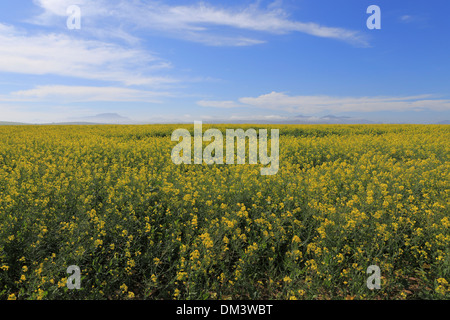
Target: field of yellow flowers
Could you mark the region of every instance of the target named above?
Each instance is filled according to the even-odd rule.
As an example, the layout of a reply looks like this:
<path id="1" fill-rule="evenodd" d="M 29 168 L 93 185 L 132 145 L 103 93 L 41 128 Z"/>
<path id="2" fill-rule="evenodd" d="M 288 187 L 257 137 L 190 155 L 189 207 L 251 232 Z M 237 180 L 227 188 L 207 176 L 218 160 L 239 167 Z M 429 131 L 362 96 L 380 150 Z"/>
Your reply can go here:
<path id="1" fill-rule="evenodd" d="M 204 125 L 204 130 L 213 127 L 224 131 L 228 128 L 275 128 L 280 130 L 280 169 L 276 175 L 262 177 L 259 165 L 176 165 L 171 162 L 172 131 L 183 127 L 193 131 L 193 125 L 147 125 L 135 126 L 0 126 L 0 299 L 346 299 L 450 299 L 450 126 L 414 125 L 238 125 Z M 381 269 L 381 289 L 368 290 L 366 268 L 375 264 Z M 72 264 L 81 268 L 81 288 L 72 290 L 67 287 L 67 268 Z"/>

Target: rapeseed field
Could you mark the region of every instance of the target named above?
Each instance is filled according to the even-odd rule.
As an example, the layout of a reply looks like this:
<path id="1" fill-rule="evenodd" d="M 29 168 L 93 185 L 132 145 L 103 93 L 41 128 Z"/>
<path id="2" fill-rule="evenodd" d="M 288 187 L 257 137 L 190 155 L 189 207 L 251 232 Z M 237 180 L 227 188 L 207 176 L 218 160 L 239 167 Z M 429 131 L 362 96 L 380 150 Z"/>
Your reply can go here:
<path id="1" fill-rule="evenodd" d="M 217 128 L 224 132 L 228 128 L 280 129 L 279 171 L 275 175 L 261 176 L 261 165 L 173 164 L 170 153 L 176 142 L 171 141 L 171 133 L 178 128 L 193 130 L 193 125 L 104 126 L 0 126 L 0 299 L 309 299 L 450 299 L 450 126 L 416 125 L 205 125 L 203 129 Z M 381 289 L 368 290 L 366 270 L 372 264 L 381 269 Z M 81 288 L 72 290 L 67 287 L 67 266 L 78 265 L 81 271 Z"/>

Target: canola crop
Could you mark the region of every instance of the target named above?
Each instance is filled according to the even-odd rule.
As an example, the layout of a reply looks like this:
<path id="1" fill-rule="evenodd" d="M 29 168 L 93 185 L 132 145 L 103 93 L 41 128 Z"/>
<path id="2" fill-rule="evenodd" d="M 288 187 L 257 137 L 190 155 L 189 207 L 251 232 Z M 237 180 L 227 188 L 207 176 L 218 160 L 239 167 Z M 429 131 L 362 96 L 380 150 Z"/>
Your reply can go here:
<path id="1" fill-rule="evenodd" d="M 340 299 L 450 299 L 450 126 L 423 125 L 204 125 L 204 129 L 217 128 L 224 132 L 228 128 L 280 129 L 280 169 L 274 176 L 260 176 L 261 165 L 175 165 L 171 160 L 171 151 L 176 142 L 171 141 L 171 133 L 178 128 L 186 128 L 193 132 L 193 125 L 147 125 L 139 126 L 0 126 L 0 299 Z M 366 270 L 372 264 L 381 269 L 381 286 L 379 290 L 368 290 Z M 81 289 L 71 290 L 67 286 L 67 266 L 78 265 L 81 271 Z"/>

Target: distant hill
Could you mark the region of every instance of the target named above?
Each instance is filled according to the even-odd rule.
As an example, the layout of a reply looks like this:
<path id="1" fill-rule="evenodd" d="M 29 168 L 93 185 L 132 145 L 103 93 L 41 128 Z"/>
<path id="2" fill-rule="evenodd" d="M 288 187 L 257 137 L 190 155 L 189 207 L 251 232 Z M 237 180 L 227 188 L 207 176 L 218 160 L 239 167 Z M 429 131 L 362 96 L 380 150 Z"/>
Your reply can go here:
<path id="1" fill-rule="evenodd" d="M 382 122 L 376 122 L 361 118 L 356 118 L 344 116 L 336 116 L 331 114 L 320 117 L 297 115 L 290 118 L 265 118 L 248 120 L 250 119 L 237 119 L 235 120 L 225 119 L 203 120 L 203 123 L 208 124 L 278 124 L 282 125 L 295 124 L 378 124 Z M 0 121 L 0 126 L 15 125 L 109 125 L 107 124 L 114 125 L 120 124 L 124 125 L 143 124 L 155 124 L 166 123 L 170 124 L 177 123 L 191 123 L 194 121 L 170 121 L 166 120 L 164 121 L 155 118 L 151 121 L 136 121 L 120 115 L 116 113 L 103 113 L 98 115 L 75 118 L 68 118 L 64 121 L 60 122 L 44 123 L 28 123 L 4 121 Z M 435 124 L 442 125 L 450 124 L 450 120 L 444 120 Z"/>
<path id="2" fill-rule="evenodd" d="M 299 115 L 293 117 L 290 119 L 272 119 L 250 120 L 207 120 L 203 121 L 204 123 L 243 124 L 306 124 L 374 124 L 377 123 L 366 119 L 362 119 L 342 116 L 342 117 L 332 115 L 328 115 L 321 117 L 315 117 Z"/>
<path id="3" fill-rule="evenodd" d="M 101 113 L 103 114 L 98 114 L 94 116 L 90 116 L 77 118 L 69 118 L 67 123 L 80 124 L 132 124 L 137 123 L 129 118 L 125 117 L 124 117 L 116 113 Z"/>
<path id="4" fill-rule="evenodd" d="M 50 123 L 38 124 L 41 125 L 96 125 L 105 124 L 103 123 L 84 122 L 53 122 L 55 123 Z"/>
<path id="5" fill-rule="evenodd" d="M 320 118 L 320 119 L 316 121 L 317 123 L 332 124 L 374 124 L 375 122 L 365 119 L 348 117 L 344 116 L 327 115 Z"/>
<path id="6" fill-rule="evenodd" d="M 0 122 L 0 126 L 3 125 L 27 125 L 26 123 L 15 122 L 1 121 Z"/>
<path id="7" fill-rule="evenodd" d="M 24 123 L 18 122 L 0 121 L 0 125 L 88 125 L 111 124 L 137 124 L 137 122 L 130 119 L 131 118 L 124 117 L 116 113 L 104 113 L 102 114 L 98 114 L 93 116 L 89 116 L 76 118 L 69 118 L 64 121 L 59 122 L 37 123 Z"/>

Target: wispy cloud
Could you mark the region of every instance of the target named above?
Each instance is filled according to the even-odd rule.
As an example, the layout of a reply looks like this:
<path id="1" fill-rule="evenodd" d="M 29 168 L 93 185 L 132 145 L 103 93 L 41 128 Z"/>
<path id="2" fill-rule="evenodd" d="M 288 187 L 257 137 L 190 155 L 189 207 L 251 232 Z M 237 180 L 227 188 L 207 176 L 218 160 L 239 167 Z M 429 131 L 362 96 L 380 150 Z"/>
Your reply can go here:
<path id="1" fill-rule="evenodd" d="M 422 27 L 427 26 L 427 21 L 428 19 L 426 14 L 413 14 L 415 15 L 410 14 L 407 14 L 400 16 L 399 19 L 400 22 L 406 24 L 413 24 Z"/>
<path id="2" fill-rule="evenodd" d="M 202 100 L 197 102 L 198 105 L 203 107 L 222 108 L 236 108 L 243 107 L 241 106 L 243 105 L 233 101 L 216 101 L 206 100 Z"/>
<path id="3" fill-rule="evenodd" d="M 57 101 L 66 103 L 83 102 L 113 101 L 120 102 L 140 102 L 157 103 L 161 102 L 158 98 L 170 96 L 169 92 L 158 92 L 118 87 L 99 87 L 54 85 L 50 86 L 38 86 L 32 89 L 17 91 L 5 96 L 0 96 L 0 101 L 18 102 L 21 101 L 31 101 L 35 102 L 44 101 Z"/>
<path id="4" fill-rule="evenodd" d="M 154 86 L 177 82 L 173 78 L 153 75 L 152 71 L 170 67 L 167 62 L 143 50 L 136 48 L 130 48 L 107 42 L 80 39 L 63 34 L 32 34 L 19 30 L 12 26 L 0 24 L 0 72 L 6 72 L 37 75 L 54 75 L 96 80 L 118 82 L 125 85 L 143 85 Z"/>
<path id="5" fill-rule="evenodd" d="M 98 111 L 89 108 L 76 106 L 66 106 L 54 105 L 54 106 L 34 104 L 30 105 L 26 104 L 21 105 L 13 104 L 2 104 L 0 106 L 0 121 L 11 121 L 33 123 L 44 123 L 66 121 L 68 115 L 75 117 L 85 116 L 87 114 L 94 114 Z"/>
<path id="6" fill-rule="evenodd" d="M 431 95 L 404 96 L 402 97 L 342 97 L 320 96 L 292 96 L 279 92 L 271 92 L 271 93 L 255 97 L 245 97 L 238 99 L 238 102 L 230 101 L 208 101 L 204 100 L 197 102 L 198 106 L 217 108 L 239 108 L 248 107 L 284 111 L 292 113 L 299 113 L 312 114 L 320 112 L 364 112 L 387 111 L 413 111 L 428 110 L 441 111 L 450 110 L 450 99 L 438 99 Z"/>
<path id="7" fill-rule="evenodd" d="M 331 27 L 312 22 L 303 22 L 290 19 L 289 14 L 281 8 L 279 4 L 263 8 L 256 4 L 243 6 L 226 7 L 223 3 L 221 6 L 208 4 L 202 2 L 189 5 L 169 5 L 156 1 L 148 1 L 144 2 L 119 0 L 111 1 L 97 0 L 99 1 L 80 0 L 79 4 L 82 8 L 83 15 L 93 17 L 92 21 L 101 18 L 108 20 L 120 21 L 121 26 L 125 24 L 146 30 L 162 32 L 170 36 L 214 46 L 238 46 L 259 44 L 265 41 L 261 38 L 263 34 L 285 34 L 295 32 L 300 32 L 314 36 L 344 41 L 356 46 L 368 46 L 368 42 L 365 36 L 359 32 L 339 27 Z M 34 18 L 35 23 L 44 24 L 52 24 L 56 18 L 66 16 L 66 9 L 68 5 L 73 4 L 71 0 L 35 0 L 35 3 L 44 9 L 43 13 Z M 254 32 L 249 35 L 241 35 L 242 32 Z M 224 27 L 219 31 L 216 27 Z"/>
<path id="8" fill-rule="evenodd" d="M 400 17 L 400 20 L 403 22 L 410 22 L 414 20 L 414 17 L 410 15 L 404 15 Z"/>

